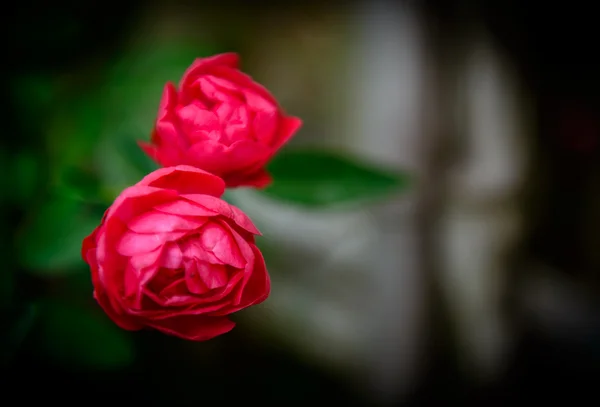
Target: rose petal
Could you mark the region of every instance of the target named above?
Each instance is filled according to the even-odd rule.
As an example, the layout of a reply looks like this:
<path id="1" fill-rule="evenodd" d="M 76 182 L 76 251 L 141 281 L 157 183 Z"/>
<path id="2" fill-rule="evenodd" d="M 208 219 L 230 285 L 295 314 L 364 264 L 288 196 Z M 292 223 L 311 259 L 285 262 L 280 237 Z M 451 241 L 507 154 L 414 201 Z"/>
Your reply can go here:
<path id="1" fill-rule="evenodd" d="M 252 129 L 255 139 L 266 146 L 270 146 L 274 144 L 274 140 L 277 134 L 277 128 L 279 116 L 277 111 L 259 111 L 255 112 L 252 124 Z"/>
<path id="2" fill-rule="evenodd" d="M 162 254 L 160 261 L 160 266 L 167 268 L 173 269 L 177 269 L 181 267 L 183 259 L 183 254 L 179 244 L 174 242 L 170 242 L 165 245 L 163 249 Z"/>
<path id="3" fill-rule="evenodd" d="M 156 248 L 158 249 L 152 251 L 134 255 L 129 258 L 128 262 L 134 268 L 139 270 L 148 268 L 154 266 L 160 265 L 160 261 L 163 254 L 163 247 Z"/>
<path id="4" fill-rule="evenodd" d="M 231 307 L 231 300 L 229 296 L 235 289 L 243 277 L 243 273 L 239 272 L 232 275 L 224 287 L 210 291 L 202 295 L 194 295 L 187 293 L 187 287 L 183 278 L 174 281 L 168 288 L 164 288 L 158 295 L 146 287 L 144 293 L 147 297 L 161 307 L 188 307 L 183 309 L 170 309 L 168 314 L 165 314 L 163 310 L 135 310 L 131 311 L 134 315 L 146 318 L 155 319 L 162 319 L 174 315 L 197 315 L 206 314 L 221 310 L 220 314 L 225 315 L 229 313 L 228 309 Z M 175 287 L 178 283 L 179 287 Z"/>
<path id="5" fill-rule="evenodd" d="M 100 306 L 107 315 L 116 325 L 125 330 L 132 331 L 136 331 L 140 330 L 144 328 L 143 324 L 130 317 L 126 315 L 116 313 L 110 305 L 104 292 L 96 290 L 94 296 L 96 300 Z"/>
<path id="6" fill-rule="evenodd" d="M 153 251 L 170 241 L 175 241 L 185 236 L 188 233 L 184 231 L 168 232 L 164 233 L 142 234 L 138 233 L 128 230 L 130 231 L 125 232 L 118 242 L 116 248 L 118 253 L 123 256 L 132 256 Z"/>
<path id="7" fill-rule="evenodd" d="M 206 248 L 202 244 L 200 240 L 196 237 L 191 237 L 181 243 L 182 250 L 184 259 L 196 261 L 205 261 L 214 264 L 223 264 L 221 260 L 216 257 L 212 252 L 206 250 Z"/>
<path id="8" fill-rule="evenodd" d="M 264 163 L 272 153 L 271 149 L 256 142 L 248 139 L 249 140 L 238 140 L 227 146 L 219 142 L 212 140 L 208 140 L 197 142 L 189 148 L 186 154 L 187 160 L 197 166 L 220 176 L 226 176 L 231 173 L 242 172 L 248 167 L 252 166 L 258 162 Z"/>
<path id="9" fill-rule="evenodd" d="M 240 86 L 230 80 L 228 80 L 222 77 L 217 76 L 213 74 L 206 74 L 208 75 L 203 75 L 203 79 L 210 82 L 215 87 L 219 89 L 223 92 L 227 92 L 231 94 L 237 94 L 241 96 L 240 92 L 241 92 Z"/>
<path id="10" fill-rule="evenodd" d="M 205 225 L 202 229 L 199 238 L 202 246 L 205 250 L 209 251 L 218 259 L 220 264 L 229 265 L 236 268 L 242 268 L 245 266 L 246 262 L 239 250 L 234 239 L 229 232 L 216 223 L 210 222 Z"/>
<path id="11" fill-rule="evenodd" d="M 265 112 L 275 114 L 278 112 L 279 108 L 277 103 L 273 103 L 273 99 L 269 98 L 265 98 L 262 94 L 251 89 L 244 88 L 243 91 L 244 98 L 247 105 L 252 111 L 261 112 Z"/>
<path id="12" fill-rule="evenodd" d="M 151 135 L 151 142 L 163 150 L 172 150 L 173 153 L 184 148 L 189 145 L 187 141 L 179 131 L 175 125 L 175 112 L 178 105 L 178 97 L 177 92 L 173 84 L 169 82 L 165 86 L 161 100 L 158 115 L 154 129 Z"/>
<path id="13" fill-rule="evenodd" d="M 199 141 L 193 144 L 186 152 L 186 160 L 194 165 L 204 169 L 221 177 L 228 171 L 237 171 L 249 162 L 251 162 L 251 156 L 246 158 L 244 163 L 239 162 L 235 163 L 230 157 L 232 147 L 224 144 L 217 140 L 208 139 L 203 141 Z"/>
<path id="14" fill-rule="evenodd" d="M 94 287 L 94 297 L 100 306 L 111 320 L 116 324 L 123 329 L 133 331 L 143 329 L 143 324 L 138 323 L 135 319 L 125 314 L 120 306 L 113 301 L 109 300 L 105 286 L 101 280 L 100 275 L 100 268 L 95 258 L 94 252 L 91 250 L 89 255 L 92 283 Z M 117 306 L 116 309 L 113 304 Z"/>
<path id="15" fill-rule="evenodd" d="M 265 103 L 274 107 L 278 107 L 278 103 L 271 93 L 263 86 L 253 80 L 252 77 L 244 73 L 237 69 L 226 66 L 218 66 L 211 69 L 211 74 L 218 77 L 231 82 L 246 92 L 252 92 L 255 96 L 251 102 L 253 102 L 258 96 L 265 101 L 260 104 L 254 105 L 258 107 L 259 106 L 266 107 Z"/>
<path id="16" fill-rule="evenodd" d="M 177 114 L 181 128 L 189 139 L 191 143 L 206 139 L 206 134 L 215 129 L 220 130 L 221 126 L 219 119 L 216 113 L 202 108 L 195 103 L 193 103 L 178 109 Z"/>
<path id="17" fill-rule="evenodd" d="M 271 286 L 270 280 L 263 257 L 260 251 L 255 245 L 251 245 L 251 247 L 255 257 L 255 261 L 249 278 L 243 288 L 239 291 L 240 295 L 239 303 L 230 306 L 223 310 L 217 310 L 209 314 L 212 315 L 227 315 L 245 308 L 264 302 L 270 294 Z"/>
<path id="18" fill-rule="evenodd" d="M 178 216 L 173 214 L 168 214 L 154 211 L 144 213 L 134 218 L 127 223 L 129 229 L 137 233 L 157 233 L 177 231 L 187 231 L 197 229 L 205 223 L 206 218 L 194 217 L 196 218 Z"/>
<path id="19" fill-rule="evenodd" d="M 162 120 L 164 121 L 157 122 L 151 134 L 152 143 L 157 149 L 155 155 L 159 161 L 164 163 L 163 166 L 173 166 L 186 163 L 182 162 L 183 153 L 191 144 L 183 132 L 176 125 L 174 121 Z"/>
<path id="20" fill-rule="evenodd" d="M 246 262 L 244 269 L 240 272 L 243 276 L 240 282 L 232 293 L 232 307 L 240 304 L 244 288 L 251 277 L 255 263 L 255 256 L 252 247 L 253 245 L 248 242 L 228 224 L 223 224 L 223 227 L 229 228 L 232 236 L 234 239 L 240 251 Z"/>
<path id="21" fill-rule="evenodd" d="M 259 231 L 248 216 L 238 208 L 219 198 L 213 196 L 196 194 L 183 194 L 182 197 L 205 207 L 216 212 L 232 221 L 237 225 L 250 233 L 257 235 L 261 235 L 260 231 Z"/>
<path id="22" fill-rule="evenodd" d="M 158 296 L 165 299 L 176 298 L 184 298 L 188 299 L 193 300 L 193 296 L 189 292 L 186 283 L 185 275 L 181 277 L 174 280 L 169 284 L 159 291 Z"/>
<path id="23" fill-rule="evenodd" d="M 147 155 L 155 161 L 164 166 L 176 165 L 183 163 L 181 155 L 189 145 L 185 138 L 176 127 L 174 121 L 174 111 L 177 106 L 178 98 L 176 89 L 172 83 L 167 83 L 164 88 L 159 107 L 157 120 L 151 134 L 151 144 L 139 142 L 140 147 L 145 151 Z"/>
<path id="24" fill-rule="evenodd" d="M 179 194 L 190 193 L 198 193 L 216 196 L 222 196 L 225 189 L 225 183 L 221 178 L 208 172 L 191 166 L 183 165 L 179 165 L 174 167 L 162 168 L 154 171 L 142 179 L 137 185 L 176 190 Z"/>
<path id="25" fill-rule="evenodd" d="M 198 76 L 211 72 L 215 67 L 222 66 L 229 67 L 235 69 L 239 66 L 239 56 L 235 53 L 224 53 L 205 58 L 197 58 L 184 73 L 180 82 L 180 89 L 185 92 L 185 88 L 195 81 Z"/>
<path id="26" fill-rule="evenodd" d="M 144 185 L 139 184 L 126 188 L 115 200 L 108 210 L 105 219 L 105 223 L 108 223 L 112 217 L 116 217 L 125 222 L 154 206 L 173 199 L 176 195 L 172 191 L 160 189 Z"/>
<path id="27" fill-rule="evenodd" d="M 189 293 L 184 277 L 172 282 L 157 294 L 146 287 L 143 288 L 144 296 L 153 302 L 158 306 L 164 308 L 169 307 L 167 314 L 164 309 L 148 310 L 134 310 L 130 311 L 132 314 L 141 318 L 146 318 L 156 320 L 162 319 L 177 315 L 198 315 L 205 314 L 228 307 L 228 301 L 224 300 L 216 301 L 208 301 L 204 302 L 195 295 Z"/>
<path id="28" fill-rule="evenodd" d="M 97 281 L 107 293 L 107 299 L 110 301 L 111 305 L 118 313 L 122 311 L 122 305 L 120 304 L 122 283 L 123 285 L 121 272 L 126 266 L 127 261 L 116 253 L 111 243 L 109 244 L 107 237 L 107 227 L 99 229 L 96 239 L 97 247 L 95 252 L 97 264 Z"/>
<path id="29" fill-rule="evenodd" d="M 128 265 L 137 270 L 139 270 L 140 279 L 139 280 L 141 285 L 145 284 L 153 278 L 158 271 L 165 255 L 165 251 L 163 247 L 160 247 L 153 251 L 141 254 L 135 255 L 129 258 Z"/>
<path id="30" fill-rule="evenodd" d="M 143 150 L 146 155 L 154 161 L 160 164 L 161 165 L 165 165 L 161 160 L 159 151 L 157 147 L 148 143 L 142 141 L 138 141 L 137 143 L 139 147 Z"/>
<path id="31" fill-rule="evenodd" d="M 205 98 L 212 102 L 212 104 L 217 103 L 239 104 L 244 102 L 243 96 L 239 90 L 232 86 L 225 88 L 219 86 L 209 77 L 203 75 L 195 80 L 192 85 L 198 87 Z"/>
<path id="32" fill-rule="evenodd" d="M 176 88 L 172 82 L 167 82 L 164 87 L 162 95 L 160 100 L 157 118 L 157 122 L 160 122 L 168 118 L 169 114 L 174 110 L 178 103 L 178 94 Z M 169 141 L 176 143 L 181 140 L 174 139 Z"/>
<path id="33" fill-rule="evenodd" d="M 89 257 L 88 252 L 91 251 L 95 251 L 96 247 L 96 237 L 98 230 L 102 225 L 97 226 L 88 236 L 84 238 L 82 243 L 81 254 L 82 258 L 86 263 L 90 264 L 88 258 Z"/>
<path id="34" fill-rule="evenodd" d="M 244 288 L 240 305 L 243 308 L 263 302 L 270 294 L 271 286 L 270 279 L 263 256 L 258 247 L 254 245 L 250 245 L 255 257 L 255 262 L 251 277 Z"/>
<path id="35" fill-rule="evenodd" d="M 141 271 L 131 266 L 131 264 L 128 264 L 124 271 L 124 296 L 127 301 L 129 306 L 136 308 L 141 308 L 141 301 L 142 287 L 140 281 L 140 277 Z"/>
<path id="36" fill-rule="evenodd" d="M 250 113 L 246 105 L 240 105 L 231 112 L 231 116 L 225 121 L 223 130 L 219 141 L 226 145 L 231 145 L 234 141 L 247 139 L 251 137 L 250 130 Z"/>
<path id="37" fill-rule="evenodd" d="M 228 281 L 228 275 L 226 267 L 227 266 L 211 264 L 207 262 L 199 261 L 190 261 L 186 266 L 186 277 L 185 279 L 188 290 L 194 294 L 203 294 L 211 290 L 225 286 Z"/>
<path id="38" fill-rule="evenodd" d="M 184 278 L 184 274 L 182 268 L 174 269 L 160 267 L 154 275 L 152 279 L 146 283 L 146 287 L 151 291 L 155 293 L 161 293 L 167 286 L 171 285 L 174 281 L 179 280 Z M 188 294 L 188 291 L 182 291 L 182 293 Z"/>
<path id="39" fill-rule="evenodd" d="M 234 328 L 235 324 L 225 317 L 186 316 L 175 316 L 175 317 L 149 322 L 148 326 L 152 327 L 164 333 L 188 340 L 197 341 L 205 341 L 228 332 Z"/>
<path id="40" fill-rule="evenodd" d="M 278 150 L 294 136 L 297 131 L 301 128 L 303 123 L 301 119 L 296 117 L 289 117 L 282 117 L 280 120 L 277 137 L 273 142 L 271 146 L 274 152 Z"/>
<path id="41" fill-rule="evenodd" d="M 166 213 L 171 214 L 178 214 L 184 216 L 192 216 L 209 217 L 213 216 L 218 215 L 218 213 L 205 207 L 191 202 L 186 200 L 177 200 L 175 201 L 169 202 L 158 205 L 154 207 L 155 210 Z"/>

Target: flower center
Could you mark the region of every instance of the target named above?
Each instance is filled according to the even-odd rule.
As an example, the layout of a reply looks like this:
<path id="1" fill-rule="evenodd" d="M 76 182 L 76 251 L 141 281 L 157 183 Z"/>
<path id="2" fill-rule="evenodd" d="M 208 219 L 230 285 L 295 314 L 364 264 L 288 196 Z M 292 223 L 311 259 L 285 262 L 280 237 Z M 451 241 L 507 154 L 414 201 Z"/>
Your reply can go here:
<path id="1" fill-rule="evenodd" d="M 211 290 L 222 287 L 227 284 L 228 278 L 227 267 L 224 265 L 211 264 L 205 261 L 198 260 L 186 262 L 185 271 L 185 283 L 190 293 L 197 294 L 203 294 Z"/>

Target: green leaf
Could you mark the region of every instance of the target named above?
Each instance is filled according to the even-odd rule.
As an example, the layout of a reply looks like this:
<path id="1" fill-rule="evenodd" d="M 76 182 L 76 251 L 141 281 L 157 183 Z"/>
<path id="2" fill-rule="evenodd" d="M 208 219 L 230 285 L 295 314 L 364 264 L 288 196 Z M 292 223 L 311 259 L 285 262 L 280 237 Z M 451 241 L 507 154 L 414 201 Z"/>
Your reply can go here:
<path id="1" fill-rule="evenodd" d="M 45 355 L 59 363 L 81 368 L 105 369 L 116 369 L 125 367 L 133 362 L 134 350 L 132 339 L 128 333 L 120 328 L 98 311 L 45 299 L 39 306 L 40 336 L 40 346 Z"/>
<path id="2" fill-rule="evenodd" d="M 269 164 L 268 169 L 274 180 L 272 185 L 261 191 L 273 199 L 300 205 L 312 207 L 326 207 L 339 204 L 356 203 L 362 201 L 376 199 L 389 194 L 400 192 L 408 186 L 409 179 L 407 173 L 395 173 L 360 162 L 353 158 L 332 152 L 319 150 L 281 150 Z"/>
<path id="3" fill-rule="evenodd" d="M 84 238 L 88 235 L 99 225 L 102 215 L 101 211 L 93 211 L 81 202 L 64 196 L 59 196 L 50 199 L 42 204 L 24 226 L 18 237 L 18 256 L 20 264 L 31 273 L 49 276 L 74 272 L 81 268 L 84 264 L 81 258 L 81 245 Z"/>

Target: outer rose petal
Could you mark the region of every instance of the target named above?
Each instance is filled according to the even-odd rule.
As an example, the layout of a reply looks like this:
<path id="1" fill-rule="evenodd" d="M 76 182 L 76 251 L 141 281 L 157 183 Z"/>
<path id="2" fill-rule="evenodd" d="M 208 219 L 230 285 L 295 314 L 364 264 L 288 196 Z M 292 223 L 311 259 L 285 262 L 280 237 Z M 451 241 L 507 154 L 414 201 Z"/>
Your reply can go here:
<path id="1" fill-rule="evenodd" d="M 246 88 L 256 93 L 273 105 L 278 107 L 278 103 L 271 93 L 266 88 L 254 81 L 251 77 L 236 69 L 232 69 L 229 67 L 221 66 L 211 70 L 212 73 L 239 85 L 242 88 Z"/>
<path id="2" fill-rule="evenodd" d="M 178 102 L 178 94 L 176 88 L 172 83 L 168 82 L 165 86 L 158 110 L 158 116 L 155 127 L 152 132 L 151 137 L 152 144 L 139 143 L 140 146 L 150 157 L 164 166 L 181 164 L 182 153 L 188 146 L 186 139 L 175 126 L 173 121 L 174 111 Z"/>
<path id="3" fill-rule="evenodd" d="M 173 191 L 136 184 L 136 185 L 125 189 L 117 198 L 109 208 L 105 216 L 104 223 L 109 222 L 114 217 L 126 222 L 138 215 L 148 210 L 154 206 L 166 202 L 175 198 L 177 194 Z"/>
<path id="4" fill-rule="evenodd" d="M 228 332 L 234 328 L 235 323 L 224 317 L 212 317 L 196 315 L 186 315 L 182 316 L 177 316 L 148 323 L 148 325 L 167 334 L 189 340 L 198 341 L 205 341 Z"/>
<path id="5" fill-rule="evenodd" d="M 96 247 L 96 237 L 98 230 L 101 226 L 98 226 L 89 236 L 85 237 L 82 243 L 82 247 L 81 251 L 82 259 L 91 266 L 91 264 L 88 255 L 88 251 L 95 251 Z M 94 255 L 94 263 L 95 261 L 95 253 Z"/>
<path id="6" fill-rule="evenodd" d="M 303 123 L 301 119 L 296 117 L 285 117 L 281 119 L 281 120 L 278 138 L 272 146 L 273 151 L 275 152 L 285 144 L 301 127 Z"/>
<path id="7" fill-rule="evenodd" d="M 220 178 L 208 172 L 192 166 L 184 165 L 178 165 L 178 166 L 162 168 L 154 171 L 142 179 L 137 185 L 145 185 L 157 188 L 173 189 L 180 193 L 194 193 L 210 195 L 218 197 L 222 196 L 225 190 L 225 182 Z"/>
<path id="8" fill-rule="evenodd" d="M 241 292 L 241 298 L 239 304 L 233 307 L 228 308 L 224 310 L 217 310 L 210 315 L 226 315 L 254 305 L 260 304 L 266 300 L 270 294 L 271 288 L 270 278 L 267 272 L 265 263 L 261 251 L 254 245 L 250 245 L 255 257 L 252 273 L 246 284 Z"/>
<path id="9" fill-rule="evenodd" d="M 211 72 L 216 67 L 223 66 L 237 69 L 239 65 L 239 56 L 235 53 L 223 53 L 214 56 L 196 59 L 188 69 L 184 73 L 180 83 L 180 89 L 184 89 L 188 86 L 200 75 Z"/>
<path id="10" fill-rule="evenodd" d="M 163 162 L 159 157 L 159 149 L 155 146 L 146 142 L 141 141 L 137 141 L 138 145 L 146 154 L 149 157 L 153 160 L 161 165 L 166 166 Z"/>
<path id="11" fill-rule="evenodd" d="M 94 296 L 100 306 L 110 319 L 117 325 L 123 329 L 130 331 L 137 331 L 143 329 L 145 325 L 135 322 L 134 319 L 122 314 L 117 314 L 111 306 L 104 292 L 100 290 L 95 290 Z"/>
<path id="12" fill-rule="evenodd" d="M 267 271 L 264 257 L 256 245 L 250 245 L 254 253 L 255 257 L 254 269 L 252 275 L 245 288 L 243 293 L 240 306 L 245 307 L 258 304 L 266 300 L 270 294 L 271 286 L 270 278 Z"/>
<path id="13" fill-rule="evenodd" d="M 94 291 L 94 297 L 98 303 L 108 316 L 112 320 L 119 326 L 124 329 L 133 331 L 142 329 L 143 325 L 132 320 L 134 319 L 121 315 L 114 310 L 107 299 L 104 288 L 99 279 L 98 272 L 98 266 L 95 253 L 95 243 L 92 239 L 86 238 L 87 242 L 84 242 L 84 248 L 87 248 L 87 256 L 86 261 L 90 267 L 91 271 L 92 282 L 95 288 Z"/>
<path id="14" fill-rule="evenodd" d="M 172 82 L 167 82 L 163 90 L 163 92 L 159 106 L 157 122 L 161 123 L 162 121 L 168 120 L 168 116 L 177 105 L 178 97 L 177 90 Z M 178 143 L 184 140 L 176 139 L 167 140 L 174 143 Z"/>

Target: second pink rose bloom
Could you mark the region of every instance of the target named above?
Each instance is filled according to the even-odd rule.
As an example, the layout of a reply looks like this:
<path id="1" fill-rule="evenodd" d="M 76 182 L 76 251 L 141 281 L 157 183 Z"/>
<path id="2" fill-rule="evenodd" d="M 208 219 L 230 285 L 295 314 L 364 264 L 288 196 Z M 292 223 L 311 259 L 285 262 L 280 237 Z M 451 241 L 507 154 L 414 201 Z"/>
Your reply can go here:
<path id="1" fill-rule="evenodd" d="M 151 138 L 151 143 L 139 143 L 145 152 L 161 166 L 190 165 L 212 173 L 224 179 L 228 187 L 248 186 L 261 188 L 270 184 L 271 178 L 264 167 L 278 150 L 296 133 L 302 123 L 299 118 L 286 115 L 273 96 L 263 87 L 239 70 L 239 56 L 233 53 L 226 53 L 211 57 L 197 59 L 184 74 L 177 89 L 171 82 L 166 84 L 160 105 L 157 120 Z"/>

